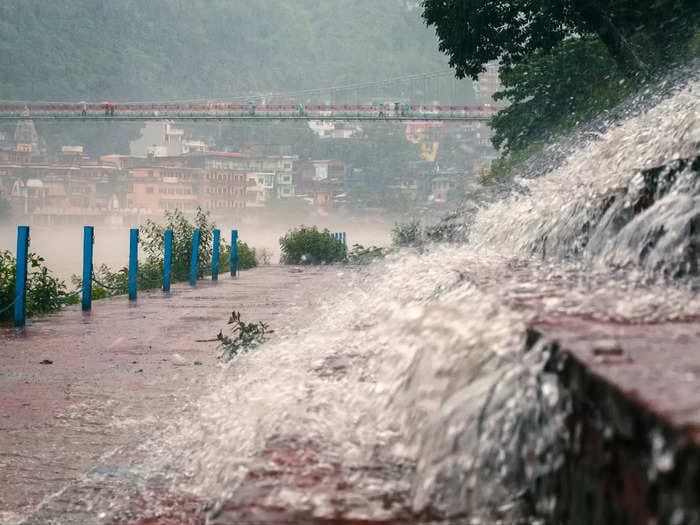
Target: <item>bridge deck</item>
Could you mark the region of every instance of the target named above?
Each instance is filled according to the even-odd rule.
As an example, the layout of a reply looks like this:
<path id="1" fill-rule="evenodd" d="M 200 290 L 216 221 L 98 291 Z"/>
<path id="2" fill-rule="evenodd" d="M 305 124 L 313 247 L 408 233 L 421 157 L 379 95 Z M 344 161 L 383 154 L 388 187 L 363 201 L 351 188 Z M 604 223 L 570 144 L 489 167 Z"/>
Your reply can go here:
<path id="1" fill-rule="evenodd" d="M 379 120 L 396 121 L 412 121 L 416 120 L 437 121 L 487 121 L 501 108 L 493 106 L 404 106 L 397 108 L 390 105 L 316 105 L 312 106 L 294 105 L 257 105 L 247 106 L 228 104 L 110 104 L 109 106 L 64 104 L 0 105 L 0 120 L 19 120 L 24 119 L 74 121 L 135 121 L 168 120 L 278 120 L 375 121 Z"/>

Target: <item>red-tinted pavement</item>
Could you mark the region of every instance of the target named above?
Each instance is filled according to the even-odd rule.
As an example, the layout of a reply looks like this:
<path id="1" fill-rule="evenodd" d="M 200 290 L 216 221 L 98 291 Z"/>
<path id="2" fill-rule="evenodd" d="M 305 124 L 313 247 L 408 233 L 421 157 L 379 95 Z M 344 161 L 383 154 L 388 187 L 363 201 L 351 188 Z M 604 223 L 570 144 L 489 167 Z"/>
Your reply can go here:
<path id="1" fill-rule="evenodd" d="M 140 293 L 137 304 L 131 304 L 123 297 L 94 301 L 92 313 L 83 314 L 78 307 L 70 307 L 57 314 L 31 321 L 23 333 L 7 327 L 0 329 L 0 523 L 11 523 L 30 512 L 45 498 L 99 463 L 99 458 L 118 447 L 144 439 L 159 421 L 174 415 L 206 388 L 206 382 L 219 365 L 217 343 L 211 341 L 225 325 L 232 310 L 239 310 L 244 321 L 265 321 L 275 328 L 291 323 L 308 311 L 311 303 L 322 297 L 335 273 L 332 269 L 276 267 L 272 266 L 244 272 L 235 281 L 225 276 L 216 284 L 204 280 L 195 288 L 176 286 L 168 297 L 158 291 Z"/>
<path id="2" fill-rule="evenodd" d="M 593 374 L 617 390 L 628 400 L 660 418 L 700 447 L 700 397 L 698 389 L 698 381 L 700 377 L 700 321 L 694 320 L 638 324 L 605 322 L 582 318 L 565 317 L 535 324 L 533 328 L 550 340 L 555 341 L 561 349 Z"/>
<path id="3" fill-rule="evenodd" d="M 610 322 L 578 317 L 559 317 L 535 324 L 533 329 L 556 348 L 554 368 L 570 396 L 572 410 L 567 423 L 572 440 L 565 464 L 557 480 L 557 519 L 573 525 L 596 523 L 623 523 L 644 525 L 650 523 L 700 523 L 700 333 L 700 322 L 694 319 L 661 323 L 632 323 Z"/>

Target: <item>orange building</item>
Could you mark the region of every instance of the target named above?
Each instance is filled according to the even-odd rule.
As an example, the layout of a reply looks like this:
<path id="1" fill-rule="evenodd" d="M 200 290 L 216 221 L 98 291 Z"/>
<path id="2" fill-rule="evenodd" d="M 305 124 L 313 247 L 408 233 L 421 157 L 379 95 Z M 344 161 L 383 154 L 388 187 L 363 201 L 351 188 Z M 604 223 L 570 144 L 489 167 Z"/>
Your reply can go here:
<path id="1" fill-rule="evenodd" d="M 217 215 L 233 209 L 241 209 L 245 207 L 245 195 L 246 173 L 240 170 L 218 169 L 208 169 L 163 166 L 148 168 L 137 168 L 130 170 L 129 185 L 126 197 L 126 208 L 138 210 L 140 214 L 160 216 L 166 211 L 177 209 L 185 211 L 194 210 L 199 206 Z"/>

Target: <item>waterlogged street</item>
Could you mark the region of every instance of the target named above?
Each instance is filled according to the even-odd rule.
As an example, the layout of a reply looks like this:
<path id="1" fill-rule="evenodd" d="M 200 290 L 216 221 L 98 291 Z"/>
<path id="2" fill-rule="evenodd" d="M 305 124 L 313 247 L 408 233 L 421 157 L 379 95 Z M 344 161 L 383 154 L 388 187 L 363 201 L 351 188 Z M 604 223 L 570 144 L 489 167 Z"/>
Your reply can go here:
<path id="1" fill-rule="evenodd" d="M 507 523 L 529 523 L 523 492 L 532 489 L 537 478 L 554 471 L 566 452 L 568 398 L 551 375 L 542 372 L 549 354 L 529 340 L 528 325 L 555 336 L 585 334 L 579 357 L 590 365 L 624 374 L 646 370 L 648 390 L 639 390 L 635 397 L 670 412 L 674 406 L 658 398 L 658 390 L 681 387 L 692 392 L 700 380 L 691 350 L 700 338 L 700 300 L 692 289 L 651 283 L 632 274 L 592 274 L 579 267 L 516 262 L 469 249 L 444 246 L 425 253 L 402 252 L 369 269 L 269 267 L 242 273 L 239 280 L 175 291 L 171 297 L 145 293 L 131 309 L 122 298 L 97 303 L 89 320 L 74 308 L 31 324 L 26 338 L 14 339 L 5 331 L 3 393 L 2 501 L 5 523 L 193 524 L 208 523 L 388 524 L 489 522 L 500 517 Z M 222 368 L 216 361 L 216 344 L 199 342 L 223 328 L 230 308 L 240 308 L 244 317 L 268 321 L 276 331 L 274 339 Z M 667 352 L 677 352 L 671 363 L 646 359 L 637 334 L 659 332 L 659 323 L 676 323 L 674 344 L 667 343 Z M 691 428 L 700 424 L 700 413 L 684 411 L 673 423 Z"/>
<path id="2" fill-rule="evenodd" d="M 498 0 L 483 2 L 432 0 L 111 0 L 0 0 L 0 525 L 700 525 L 700 3 L 696 0 Z"/>
<path id="3" fill-rule="evenodd" d="M 573 523 L 608 523 L 629 515 L 635 524 L 657 517 L 663 522 L 696 524 L 700 518 L 697 494 L 700 311 L 697 275 L 698 164 L 695 155 L 699 141 L 697 80 L 690 78 L 684 86 L 657 99 L 601 135 L 567 147 L 567 157 L 557 165 L 519 180 L 508 194 L 442 223 L 460 242 L 428 243 L 392 251 L 370 266 L 268 266 L 242 273 L 240 279 L 177 288 L 169 298 L 158 292 L 142 293 L 134 307 L 123 298 L 96 301 L 87 317 L 75 307 L 31 321 L 25 332 L 3 329 L 1 473 L 2 517 L 7 524 L 182 524 L 273 523 L 350 525 L 399 524 L 528 523 L 569 513 Z M 222 366 L 217 360 L 216 336 L 232 310 L 240 310 L 245 321 L 266 321 L 275 331 L 272 340 Z"/>
<path id="4" fill-rule="evenodd" d="M 212 379 L 220 374 L 219 347 L 213 340 L 221 329 L 226 333 L 228 317 L 233 310 L 240 311 L 245 321 L 263 321 L 277 328 L 300 322 L 336 279 L 334 270 L 268 267 L 241 274 L 235 281 L 224 275 L 217 285 L 203 280 L 196 289 L 178 285 L 168 297 L 159 291 L 141 292 L 137 303 L 131 306 L 125 297 L 96 301 L 90 314 L 83 314 L 78 306 L 32 321 L 23 334 L 7 327 L 0 328 L 0 495 L 0 523 L 15 523 L 20 517 L 32 513 L 41 502 L 87 473 L 109 472 L 111 462 L 161 432 L 164 423 L 186 414 L 201 393 L 210 390 Z"/>

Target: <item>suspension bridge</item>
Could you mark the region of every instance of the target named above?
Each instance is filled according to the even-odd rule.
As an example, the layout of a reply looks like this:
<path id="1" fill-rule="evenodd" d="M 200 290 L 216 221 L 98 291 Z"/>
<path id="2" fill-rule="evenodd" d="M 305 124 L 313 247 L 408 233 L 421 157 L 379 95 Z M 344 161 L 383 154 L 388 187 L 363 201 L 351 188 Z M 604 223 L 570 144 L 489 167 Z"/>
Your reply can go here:
<path id="1" fill-rule="evenodd" d="M 335 121 L 370 120 L 405 121 L 416 120 L 445 121 L 469 121 L 486 122 L 502 107 L 496 105 L 467 103 L 479 98 L 479 84 L 455 79 L 450 72 L 441 71 L 377 81 L 334 86 L 289 93 L 255 94 L 226 98 L 172 101 L 59 101 L 48 102 L 26 101 L 0 101 L 0 121 L 26 119 L 68 121 L 128 121 L 183 120 L 221 121 L 226 120 L 316 120 Z"/>
<path id="2" fill-rule="evenodd" d="M 142 104 L 106 102 L 99 104 L 48 104 L 0 105 L 0 120 L 20 120 L 24 119 L 66 121 L 138 121 L 171 120 L 217 121 L 224 120 L 321 120 L 334 121 L 373 120 L 402 121 L 422 120 L 439 121 L 487 121 L 501 108 L 494 106 L 461 106 L 390 104 L 352 105 L 265 105 L 251 104 L 247 105 L 222 103 L 206 104 Z"/>

